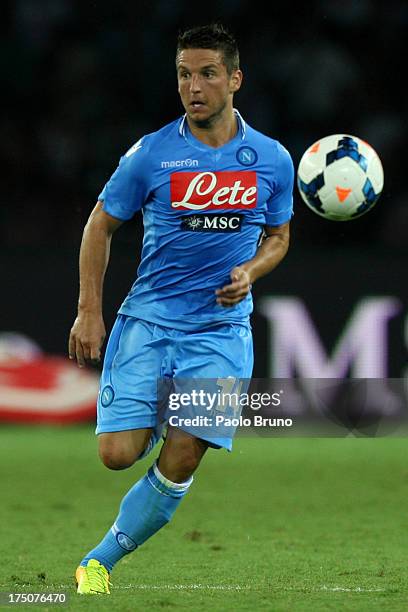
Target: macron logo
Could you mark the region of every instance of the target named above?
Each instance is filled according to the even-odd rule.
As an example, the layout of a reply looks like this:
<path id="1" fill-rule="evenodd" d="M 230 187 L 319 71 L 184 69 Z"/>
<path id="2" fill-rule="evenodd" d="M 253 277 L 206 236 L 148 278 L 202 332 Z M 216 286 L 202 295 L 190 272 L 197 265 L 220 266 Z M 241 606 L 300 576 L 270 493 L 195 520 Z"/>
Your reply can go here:
<path id="1" fill-rule="evenodd" d="M 171 168 L 194 167 L 198 167 L 198 160 L 189 158 L 182 160 L 162 161 L 161 164 L 161 168 Z"/>

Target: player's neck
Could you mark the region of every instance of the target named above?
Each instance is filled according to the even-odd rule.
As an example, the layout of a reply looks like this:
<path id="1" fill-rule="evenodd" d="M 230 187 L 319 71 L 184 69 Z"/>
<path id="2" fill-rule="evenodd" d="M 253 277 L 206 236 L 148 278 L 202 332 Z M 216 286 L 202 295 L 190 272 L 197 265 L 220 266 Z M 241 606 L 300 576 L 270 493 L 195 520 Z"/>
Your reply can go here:
<path id="1" fill-rule="evenodd" d="M 189 128 L 194 137 L 204 144 L 214 148 L 220 147 L 227 143 L 236 136 L 238 129 L 238 120 L 232 108 L 227 117 L 220 117 L 210 125 L 201 126 L 187 118 Z"/>

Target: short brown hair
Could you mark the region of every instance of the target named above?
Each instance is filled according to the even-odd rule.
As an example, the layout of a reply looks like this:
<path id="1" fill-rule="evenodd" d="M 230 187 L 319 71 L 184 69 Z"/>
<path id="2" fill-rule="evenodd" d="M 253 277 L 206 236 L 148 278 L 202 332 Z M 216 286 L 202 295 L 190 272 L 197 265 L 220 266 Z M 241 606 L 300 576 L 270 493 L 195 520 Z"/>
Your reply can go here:
<path id="1" fill-rule="evenodd" d="M 197 26 L 184 31 L 178 35 L 176 57 L 183 49 L 210 49 L 220 51 L 223 57 L 223 62 L 227 69 L 229 75 L 235 70 L 239 70 L 239 50 L 234 36 L 221 24 L 215 23 L 209 25 Z"/>

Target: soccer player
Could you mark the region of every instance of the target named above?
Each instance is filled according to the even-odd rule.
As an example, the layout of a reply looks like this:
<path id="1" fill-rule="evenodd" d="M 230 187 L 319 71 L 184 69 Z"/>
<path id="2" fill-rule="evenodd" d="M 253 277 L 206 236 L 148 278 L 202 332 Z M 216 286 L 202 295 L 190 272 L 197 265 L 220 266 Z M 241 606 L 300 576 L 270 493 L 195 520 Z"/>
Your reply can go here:
<path id="1" fill-rule="evenodd" d="M 99 360 L 105 332 L 102 310 L 102 291 L 111 238 L 116 229 L 138 211 L 143 211 L 144 238 L 137 278 L 121 307 L 106 349 L 97 406 L 97 430 L 100 456 L 106 467 L 116 470 L 130 467 L 149 452 L 161 437 L 162 422 L 158 415 L 157 379 L 249 379 L 252 373 L 253 355 L 249 316 L 252 311 L 251 284 L 275 268 L 287 252 L 292 211 L 293 163 L 283 145 L 250 127 L 233 106 L 233 98 L 243 82 L 236 39 L 222 25 L 214 24 L 188 30 L 178 36 L 176 59 L 178 88 L 185 115 L 136 142 L 121 159 L 118 167 L 104 187 L 86 225 L 80 251 L 80 290 L 78 313 L 70 334 L 69 354 L 82 368 L 86 362 Z M 77 592 L 83 594 L 109 593 L 109 576 L 114 565 L 124 556 L 137 548 L 168 522 L 192 484 L 193 474 L 208 448 L 231 448 L 231 437 L 181 426 L 169 426 L 158 459 L 122 499 L 116 521 L 100 543 L 84 556 L 76 572 Z"/>

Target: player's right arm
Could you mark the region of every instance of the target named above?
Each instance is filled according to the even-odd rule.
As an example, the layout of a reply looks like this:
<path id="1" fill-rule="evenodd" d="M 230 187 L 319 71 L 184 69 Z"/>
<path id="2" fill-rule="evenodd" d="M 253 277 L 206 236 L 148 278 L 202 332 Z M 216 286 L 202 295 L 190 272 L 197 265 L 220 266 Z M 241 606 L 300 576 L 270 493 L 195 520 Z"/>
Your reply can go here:
<path id="1" fill-rule="evenodd" d="M 102 299 L 104 278 L 109 259 L 111 238 L 114 232 L 123 222 L 107 213 L 102 208 L 102 202 L 98 201 L 89 218 L 84 230 L 81 244 L 79 261 L 80 283 L 80 289 L 78 305 L 78 313 L 70 333 L 69 342 L 69 359 L 76 359 L 79 367 L 83 367 L 87 361 L 100 361 L 101 350 L 106 334 L 102 311 Z"/>
<path id="2" fill-rule="evenodd" d="M 80 252 L 80 291 L 77 317 L 71 330 L 69 341 L 69 355 L 71 359 L 76 359 L 79 366 L 83 367 L 87 361 L 100 361 L 101 349 L 106 333 L 102 312 L 102 295 L 104 278 L 109 258 L 111 237 L 115 230 L 125 221 L 130 219 L 142 206 L 146 199 L 149 186 L 150 167 L 148 153 L 149 147 L 145 143 L 145 138 L 142 138 L 121 157 L 118 167 L 104 187 L 85 227 Z"/>

